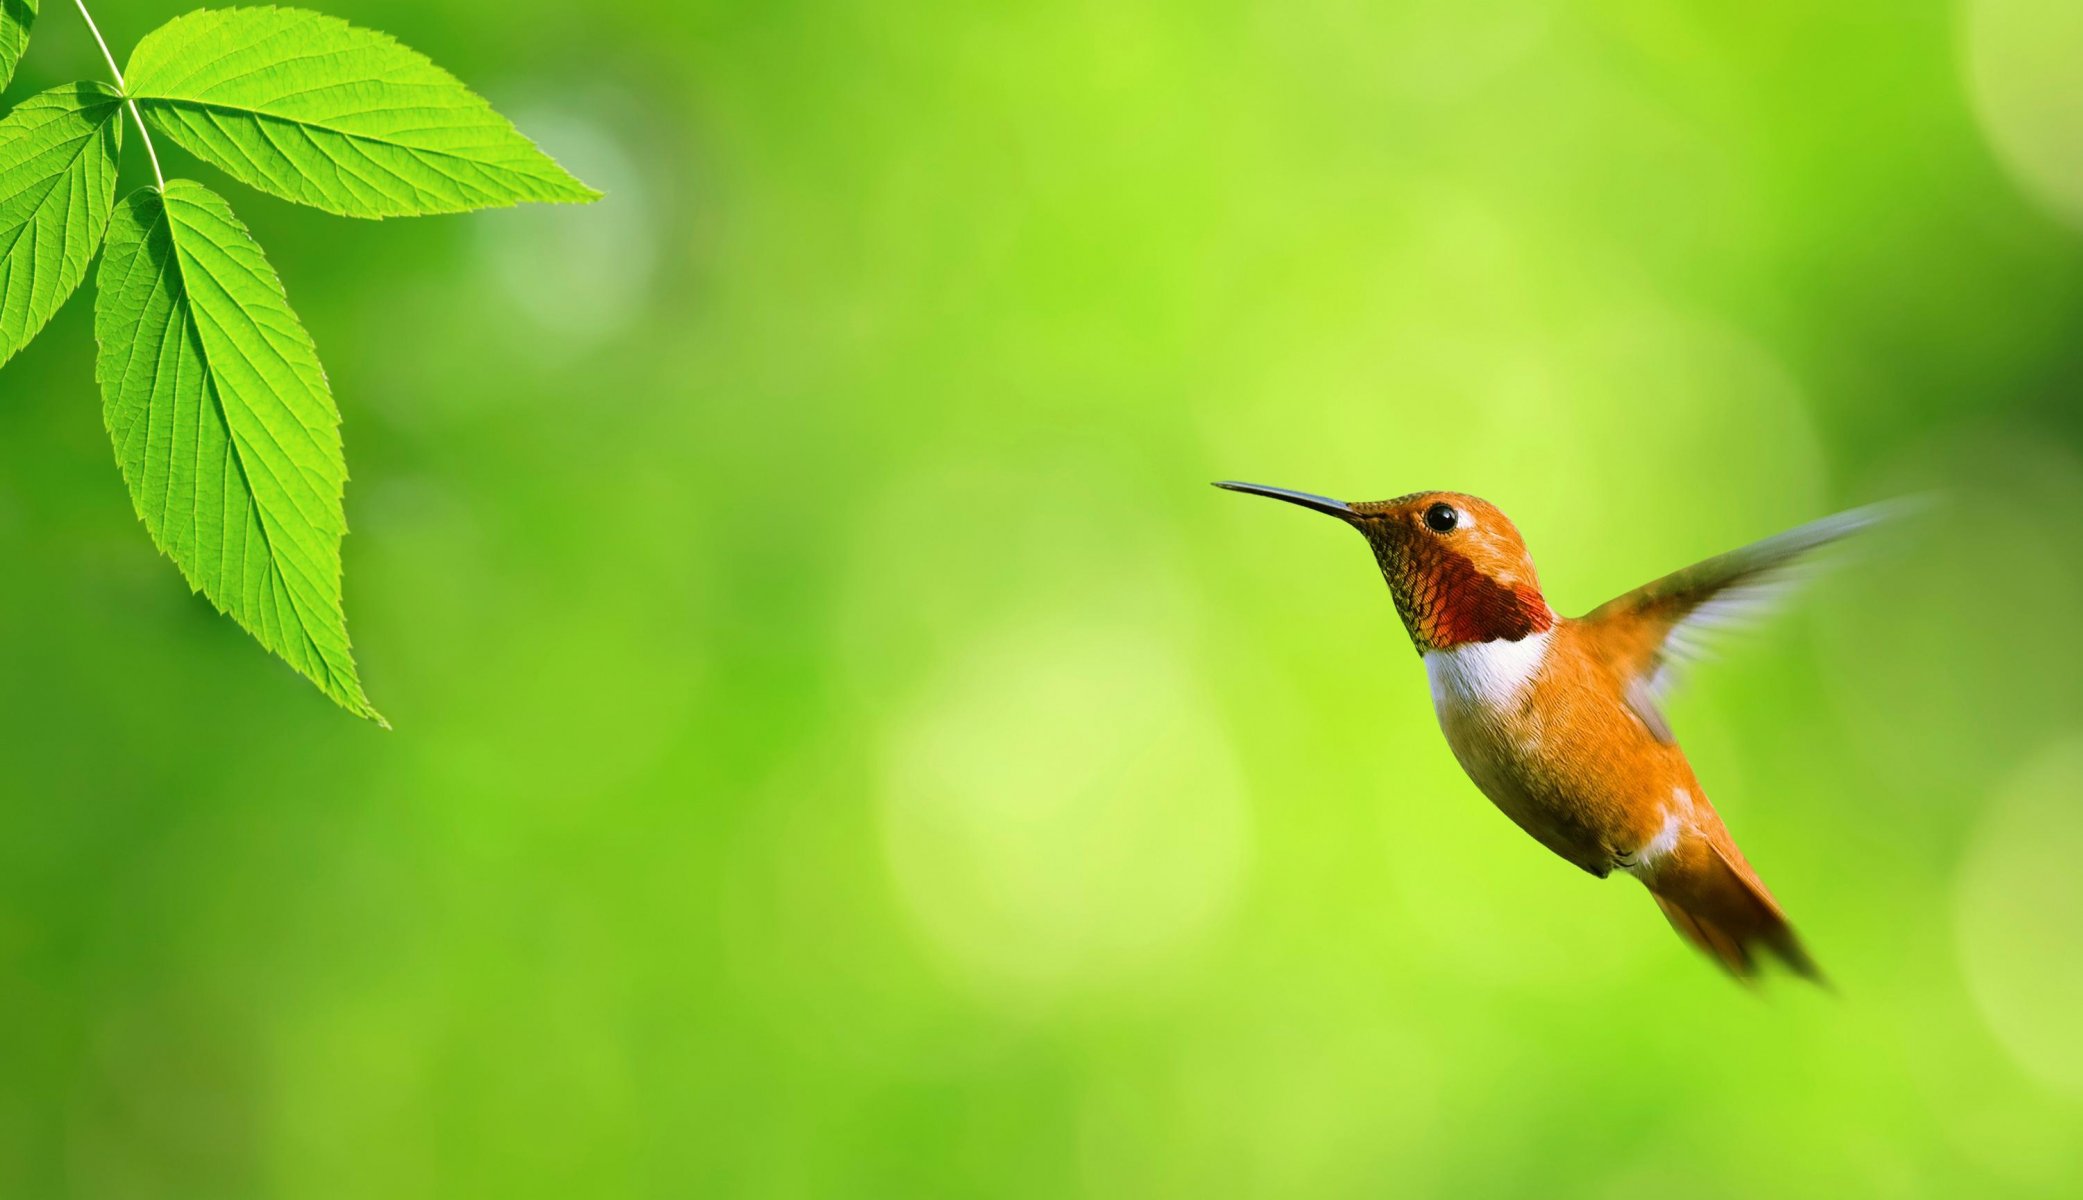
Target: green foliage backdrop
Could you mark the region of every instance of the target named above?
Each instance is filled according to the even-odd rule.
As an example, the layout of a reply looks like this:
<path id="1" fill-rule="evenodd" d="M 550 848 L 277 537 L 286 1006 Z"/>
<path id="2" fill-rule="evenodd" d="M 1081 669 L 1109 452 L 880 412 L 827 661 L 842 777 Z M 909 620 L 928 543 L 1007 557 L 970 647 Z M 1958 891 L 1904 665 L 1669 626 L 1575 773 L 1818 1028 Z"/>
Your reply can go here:
<path id="1" fill-rule="evenodd" d="M 323 356 L 347 451 L 345 585 L 361 676 L 397 730 L 351 720 L 176 582 L 125 502 L 96 395 L 92 298 L 75 295 L 0 376 L 0 1195 L 86 1197 L 2063 1195 L 2083 1184 L 2082 978 L 2083 708 L 2075 598 L 2083 577 L 2083 184 L 2076 19 L 2025 0 L 1714 3 L 687 4 L 325 0 L 454 71 L 606 199 L 406 222 L 342 222 L 214 176 L 206 138 L 155 137 L 169 175 L 208 179 L 261 246 Z M 1474 794 L 1436 734 L 1421 674 L 1359 540 L 1329 522 L 1205 486 L 1233 476 L 1368 499 L 1436 485 L 1482 493 L 1518 518 L 1558 608 L 1577 612 L 1669 568 L 1865 499 L 1939 489 L 1955 503 L 1880 540 L 1782 620 L 1692 677 L 1669 711 L 1705 785 L 1841 990 L 1734 988 L 1675 939 L 1631 881 L 1594 882 L 1543 855 Z M 102 74 L 68 6 L 45 4 L 10 98 Z M 185 5 L 111 0 L 92 6 L 111 43 L 130 46 Z M 128 145 L 117 197 L 150 178 Z"/>

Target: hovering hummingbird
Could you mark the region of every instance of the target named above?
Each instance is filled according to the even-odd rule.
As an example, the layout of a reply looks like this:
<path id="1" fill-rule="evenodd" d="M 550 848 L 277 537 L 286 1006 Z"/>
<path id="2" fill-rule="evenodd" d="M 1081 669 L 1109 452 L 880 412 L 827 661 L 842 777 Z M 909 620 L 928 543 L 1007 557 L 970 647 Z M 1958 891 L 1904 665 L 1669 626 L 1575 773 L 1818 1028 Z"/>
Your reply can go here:
<path id="1" fill-rule="evenodd" d="M 1217 487 L 1284 500 L 1343 520 L 1365 536 L 1391 589 L 1396 609 L 1426 667 L 1438 720 L 1455 757 L 1478 788 L 1519 827 L 1557 855 L 1599 878 L 1621 869 L 1644 883 L 1674 929 L 1740 979 L 1753 978 L 1763 949 L 1818 983 L 1821 974 L 1709 802 L 1658 708 L 1676 667 L 1699 657 L 1699 633 L 1768 604 L 1794 579 L 1796 562 L 1811 551 L 1876 523 L 1885 514 L 1877 506 L 1839 514 L 1674 572 L 1574 618 L 1558 617 L 1541 593 L 1533 563 L 1517 530 L 1499 509 L 1477 497 L 1453 492 L 1421 492 L 1387 501 L 1356 503 L 1256 484 L 1220 482 Z"/>

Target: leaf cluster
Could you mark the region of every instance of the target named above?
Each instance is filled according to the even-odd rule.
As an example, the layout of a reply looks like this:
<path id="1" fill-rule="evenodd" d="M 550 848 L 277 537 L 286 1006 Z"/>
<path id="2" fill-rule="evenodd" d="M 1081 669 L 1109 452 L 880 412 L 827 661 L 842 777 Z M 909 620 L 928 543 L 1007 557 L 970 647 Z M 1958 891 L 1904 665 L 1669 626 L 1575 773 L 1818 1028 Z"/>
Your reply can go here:
<path id="1" fill-rule="evenodd" d="M 255 190 L 341 216 L 371 218 L 451 213 L 528 202 L 584 202 L 598 198 L 449 73 L 387 35 L 314 12 L 283 8 L 238 8 L 190 12 L 143 37 L 112 82 L 73 82 L 21 100 L 0 122 L 0 365 L 26 345 L 84 280 L 97 254 L 95 321 L 104 422 L 134 506 L 149 534 L 194 589 L 349 711 L 381 722 L 360 684 L 341 605 L 344 464 L 338 410 L 316 351 L 266 256 L 224 198 L 192 179 L 160 180 L 155 133 Z M 37 0 L 0 0 L 0 89 L 11 80 L 38 13 Z M 150 154 L 155 183 L 116 198 L 126 115 Z"/>

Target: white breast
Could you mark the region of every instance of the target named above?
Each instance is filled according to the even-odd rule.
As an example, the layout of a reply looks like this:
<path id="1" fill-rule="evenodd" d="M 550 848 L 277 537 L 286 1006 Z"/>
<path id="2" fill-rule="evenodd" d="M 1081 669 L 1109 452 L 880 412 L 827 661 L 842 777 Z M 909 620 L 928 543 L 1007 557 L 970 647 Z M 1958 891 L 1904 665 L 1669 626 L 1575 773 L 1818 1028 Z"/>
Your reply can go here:
<path id="1" fill-rule="evenodd" d="M 1423 655 L 1435 703 L 1442 713 L 1471 706 L 1494 710 L 1510 703 L 1536 676 L 1544 660 L 1552 635 L 1552 628 L 1516 641 L 1497 640 L 1428 651 Z"/>

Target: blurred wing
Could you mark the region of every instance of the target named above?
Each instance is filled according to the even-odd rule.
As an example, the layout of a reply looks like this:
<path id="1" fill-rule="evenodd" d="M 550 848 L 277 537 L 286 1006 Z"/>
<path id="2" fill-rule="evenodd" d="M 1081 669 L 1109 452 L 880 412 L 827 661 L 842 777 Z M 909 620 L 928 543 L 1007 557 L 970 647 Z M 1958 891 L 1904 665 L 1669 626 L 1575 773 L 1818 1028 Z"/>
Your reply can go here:
<path id="1" fill-rule="evenodd" d="M 1673 740 L 1658 703 L 1674 682 L 1678 668 L 1705 658 L 1716 633 L 1751 625 L 1774 608 L 1814 570 L 1812 552 L 1899 515 L 1905 504 L 1889 502 L 1840 513 L 1681 569 L 1603 604 L 1583 618 L 1612 654 L 1628 683 L 1628 702 L 1654 734 L 1666 743 Z"/>

